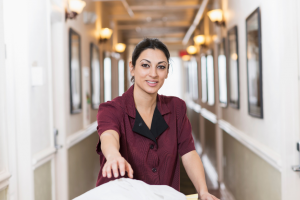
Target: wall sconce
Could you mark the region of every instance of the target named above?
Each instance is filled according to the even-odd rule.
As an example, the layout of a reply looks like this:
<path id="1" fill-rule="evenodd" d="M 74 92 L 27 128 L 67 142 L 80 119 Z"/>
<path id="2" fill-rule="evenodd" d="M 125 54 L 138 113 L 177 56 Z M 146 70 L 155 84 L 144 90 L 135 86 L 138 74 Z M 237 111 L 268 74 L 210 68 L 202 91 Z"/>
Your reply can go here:
<path id="1" fill-rule="evenodd" d="M 205 36 L 203 35 L 198 35 L 193 38 L 194 39 L 194 43 L 197 45 L 204 45 L 205 43 Z"/>
<path id="2" fill-rule="evenodd" d="M 83 9 L 86 5 L 86 2 L 81 0 L 69 0 L 69 11 L 71 12 L 68 12 L 67 8 L 65 11 L 65 20 L 70 19 L 75 19 L 77 15 L 81 13 Z"/>
<path id="3" fill-rule="evenodd" d="M 225 21 L 223 19 L 223 11 L 220 9 L 215 9 L 213 10 L 212 10 L 207 13 L 211 21 L 215 23 L 220 26 L 225 26 Z"/>
<path id="4" fill-rule="evenodd" d="M 123 43 L 117 43 L 115 46 L 115 51 L 119 53 L 121 53 L 125 51 L 126 47 L 127 46 Z"/>
<path id="5" fill-rule="evenodd" d="M 197 53 L 197 48 L 193 45 L 190 46 L 186 48 L 188 49 L 186 49 L 188 53 L 188 54 L 192 55 Z"/>
<path id="6" fill-rule="evenodd" d="M 106 42 L 109 38 L 110 40 L 110 38 L 112 34 L 112 30 L 108 28 L 102 28 L 100 32 L 100 36 L 99 43 Z"/>
<path id="7" fill-rule="evenodd" d="M 183 55 L 182 58 L 183 61 L 189 61 L 190 59 L 190 55 Z"/>

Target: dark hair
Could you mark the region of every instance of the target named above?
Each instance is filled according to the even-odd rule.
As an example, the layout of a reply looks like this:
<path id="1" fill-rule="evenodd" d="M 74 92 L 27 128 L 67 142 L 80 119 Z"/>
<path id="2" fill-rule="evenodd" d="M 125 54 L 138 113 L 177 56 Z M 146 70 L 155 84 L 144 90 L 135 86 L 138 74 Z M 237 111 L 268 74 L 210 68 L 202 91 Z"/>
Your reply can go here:
<path id="1" fill-rule="evenodd" d="M 146 38 L 137 44 L 132 54 L 132 64 L 135 68 L 136 62 L 136 61 L 142 52 L 147 49 L 158 49 L 162 51 L 165 55 L 167 59 L 167 60 L 169 64 L 170 55 L 169 51 L 165 44 L 160 41 L 159 39 L 155 38 Z M 132 76 L 131 81 L 132 82 L 134 82 L 134 76 Z M 169 67 L 168 68 L 169 70 Z"/>

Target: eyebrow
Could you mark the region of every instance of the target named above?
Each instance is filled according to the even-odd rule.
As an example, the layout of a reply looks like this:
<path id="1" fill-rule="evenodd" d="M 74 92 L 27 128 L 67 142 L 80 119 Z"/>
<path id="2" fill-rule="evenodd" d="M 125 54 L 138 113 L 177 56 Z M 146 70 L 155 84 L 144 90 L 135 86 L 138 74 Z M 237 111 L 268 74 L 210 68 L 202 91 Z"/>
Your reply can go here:
<path id="1" fill-rule="evenodd" d="M 152 63 L 150 61 L 146 59 L 142 59 L 140 62 L 144 60 L 148 62 L 148 63 Z M 167 62 L 165 61 L 161 61 L 157 63 L 160 64 L 164 62 L 167 64 Z"/>

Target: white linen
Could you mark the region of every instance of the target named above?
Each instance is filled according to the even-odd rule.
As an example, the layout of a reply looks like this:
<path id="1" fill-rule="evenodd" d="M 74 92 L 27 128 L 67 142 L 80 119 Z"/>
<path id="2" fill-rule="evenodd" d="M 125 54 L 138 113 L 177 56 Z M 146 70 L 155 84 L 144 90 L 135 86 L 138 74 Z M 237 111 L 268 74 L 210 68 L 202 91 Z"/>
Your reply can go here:
<path id="1" fill-rule="evenodd" d="M 128 178 L 121 178 L 109 182 L 99 186 L 77 197 L 72 200 L 186 200 L 185 195 L 181 193 L 169 186 L 163 185 L 151 185 L 147 184 L 142 181 L 132 179 Z"/>

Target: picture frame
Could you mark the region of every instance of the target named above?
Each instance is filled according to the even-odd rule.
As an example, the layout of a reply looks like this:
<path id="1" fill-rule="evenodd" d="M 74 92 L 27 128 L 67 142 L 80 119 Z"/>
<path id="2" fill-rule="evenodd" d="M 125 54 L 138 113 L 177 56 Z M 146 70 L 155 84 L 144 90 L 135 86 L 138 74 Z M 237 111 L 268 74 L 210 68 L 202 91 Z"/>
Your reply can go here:
<path id="1" fill-rule="evenodd" d="M 251 116 L 263 119 L 263 104 L 262 81 L 263 83 L 262 76 L 262 58 L 261 35 L 261 28 L 260 9 L 259 7 L 253 11 L 246 19 L 246 49 L 247 55 L 246 53 L 247 63 L 247 78 L 248 100 L 248 111 Z"/>
<path id="2" fill-rule="evenodd" d="M 240 99 L 239 72 L 239 63 L 238 42 L 238 28 L 239 27 L 235 26 L 234 27 L 228 30 L 228 35 L 227 33 L 228 39 L 228 54 L 227 58 L 228 58 L 229 86 L 228 88 L 229 94 L 229 105 L 234 108 L 239 109 L 240 107 Z"/>
<path id="3" fill-rule="evenodd" d="M 92 109 L 98 110 L 99 106 L 101 102 L 100 98 L 101 96 L 101 81 L 100 62 L 100 57 L 99 50 L 98 46 L 93 43 L 90 43 L 90 69 L 91 93 L 91 103 Z"/>
<path id="4" fill-rule="evenodd" d="M 208 50 L 206 54 L 206 73 L 207 79 L 206 77 L 207 83 L 207 103 L 209 106 L 213 106 L 215 103 L 215 94 L 214 71 L 214 57 L 213 52 L 212 50 Z"/>
<path id="5" fill-rule="evenodd" d="M 221 107 L 227 107 L 228 96 L 227 95 L 227 71 L 226 52 L 225 43 L 226 39 L 224 37 L 218 45 L 218 70 L 219 88 L 219 102 Z"/>
<path id="6" fill-rule="evenodd" d="M 69 69 L 70 99 L 70 113 L 73 114 L 80 113 L 82 109 L 82 93 L 81 66 L 81 38 L 79 34 L 71 28 L 69 30 Z"/>

